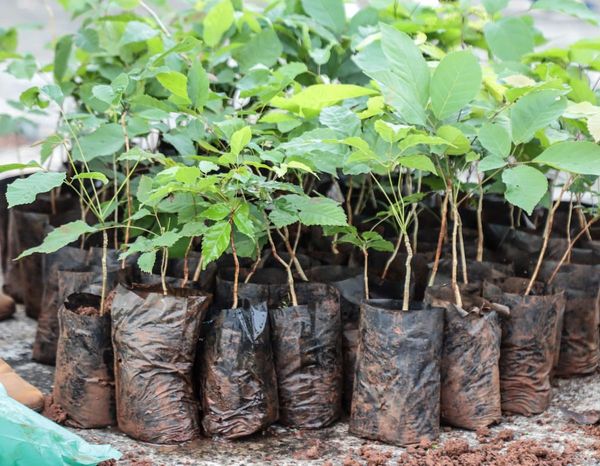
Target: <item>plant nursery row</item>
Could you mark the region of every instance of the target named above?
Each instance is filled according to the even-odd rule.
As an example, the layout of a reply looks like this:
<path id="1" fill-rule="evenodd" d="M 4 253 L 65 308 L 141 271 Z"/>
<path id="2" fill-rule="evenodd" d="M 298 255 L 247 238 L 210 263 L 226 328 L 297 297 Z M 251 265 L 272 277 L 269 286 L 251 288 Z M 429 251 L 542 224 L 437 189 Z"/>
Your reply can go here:
<path id="1" fill-rule="evenodd" d="M 597 181 L 600 174 L 599 36 L 561 47 L 549 47 L 532 17 L 544 10 L 598 24 L 600 18 L 576 0 L 538 0 L 525 15 L 504 14 L 508 0 L 444 2 L 434 8 L 416 3 L 378 0 L 351 14 L 342 0 L 274 0 L 260 7 L 238 0 L 194 2 L 176 12 L 162 3 L 138 0 L 58 0 L 73 18 L 75 32 L 56 38 L 52 63 L 41 63 L 18 44 L 19 29 L 0 29 L 0 61 L 17 78 L 47 84 L 31 87 L 10 103 L 26 116 L 2 118 L 16 132 L 32 124 L 28 115 L 56 114 L 55 132 L 38 143 L 41 160 L 1 166 L 0 242 L 5 291 L 38 323 L 32 358 L 56 366 L 53 397 L 72 428 L 116 427 L 135 440 L 172 445 L 204 436 L 237 439 L 266 430 L 273 422 L 301 429 L 322 429 L 349 414 L 349 434 L 401 446 L 437 440 L 441 424 L 472 430 L 500 423 L 503 413 L 531 416 L 546 411 L 552 398 L 552 379 L 594 373 L 600 361 L 600 236 Z"/>

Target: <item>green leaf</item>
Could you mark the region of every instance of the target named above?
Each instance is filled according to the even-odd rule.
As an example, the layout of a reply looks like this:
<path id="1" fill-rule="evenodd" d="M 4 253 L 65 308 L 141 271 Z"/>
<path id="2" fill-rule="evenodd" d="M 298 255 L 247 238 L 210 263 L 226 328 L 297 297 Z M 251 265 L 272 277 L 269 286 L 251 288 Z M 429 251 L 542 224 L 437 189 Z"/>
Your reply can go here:
<path id="1" fill-rule="evenodd" d="M 69 59 L 70 58 L 73 42 L 73 35 L 67 35 L 60 38 L 56 44 L 54 60 L 54 76 L 56 81 L 60 83 L 65 77 L 67 71 Z"/>
<path id="2" fill-rule="evenodd" d="M 493 155 L 485 157 L 478 163 L 478 169 L 480 172 L 484 172 L 501 168 L 507 165 L 507 161 L 499 156 Z"/>
<path id="3" fill-rule="evenodd" d="M 231 227 L 230 222 L 219 222 L 209 227 L 204 234 L 202 241 L 202 254 L 206 265 L 207 264 L 218 259 L 227 249 L 230 243 Z"/>
<path id="4" fill-rule="evenodd" d="M 266 28 L 259 33 L 253 36 L 246 44 L 236 51 L 234 55 L 238 62 L 242 72 L 246 72 L 256 65 L 261 64 L 267 67 L 271 67 L 276 64 L 283 51 L 283 47 L 274 29 L 270 28 Z"/>
<path id="5" fill-rule="evenodd" d="M 97 157 L 111 155 L 119 151 L 124 145 L 124 135 L 121 125 L 114 123 L 109 123 L 101 126 L 94 132 L 79 139 L 79 144 L 75 144 L 73 154 L 75 160 L 83 160 L 90 161 Z"/>
<path id="6" fill-rule="evenodd" d="M 534 51 L 534 33 L 532 27 L 521 18 L 512 17 L 510 18 L 504 18 L 496 22 L 487 23 L 484 28 L 484 35 L 490 49 L 494 56 L 504 61 L 519 61 L 523 55 Z"/>
<path id="7" fill-rule="evenodd" d="M 521 165 L 510 169 L 504 170 L 502 174 L 502 180 L 506 186 L 505 196 L 506 200 L 515 206 L 522 208 L 530 215 L 535 207 L 546 193 L 548 189 L 548 183 L 544 174 L 534 168 L 525 165 Z"/>
<path id="8" fill-rule="evenodd" d="M 562 115 L 566 108 L 567 103 L 566 98 L 562 97 L 560 91 L 552 90 L 542 90 L 537 92 L 533 92 L 524 96 L 515 103 L 511 110 L 510 115 L 512 130 L 512 139 L 515 144 L 525 143 L 531 140 L 537 131 L 546 127 L 551 123 L 555 121 Z"/>
<path id="9" fill-rule="evenodd" d="M 203 217 L 211 220 L 218 221 L 228 217 L 230 213 L 230 209 L 228 205 L 223 203 L 216 203 L 218 204 L 213 204 L 203 211 L 201 215 Z"/>
<path id="10" fill-rule="evenodd" d="M 323 197 L 312 197 L 296 195 L 287 195 L 283 197 L 298 211 L 299 219 L 305 226 L 319 225 L 342 226 L 347 225 L 347 221 L 345 212 L 339 204 L 331 199 Z"/>
<path id="11" fill-rule="evenodd" d="M 234 133 L 231 138 L 230 145 L 230 152 L 236 156 L 240 154 L 242 150 L 246 147 L 251 140 L 252 136 L 252 131 L 249 126 L 245 126 L 239 130 Z"/>
<path id="12" fill-rule="evenodd" d="M 124 33 L 118 45 L 122 46 L 133 43 L 146 41 L 158 35 L 159 31 L 153 28 L 147 24 L 143 22 L 135 21 L 129 21 L 126 26 Z"/>
<path id="13" fill-rule="evenodd" d="M 445 152 L 449 155 L 459 155 L 466 154 L 471 148 L 469 140 L 460 129 L 450 125 L 445 125 L 440 127 L 437 132 L 438 136 L 448 141 L 449 145 Z"/>
<path id="14" fill-rule="evenodd" d="M 343 0 L 302 0 L 302 6 L 305 12 L 316 21 L 326 27 L 337 33 L 343 32 L 346 27 L 346 20 Z"/>
<path id="15" fill-rule="evenodd" d="M 110 105 L 112 104 L 116 96 L 115 92 L 112 86 L 108 85 L 97 85 L 92 88 L 92 95 L 101 101 L 106 103 Z"/>
<path id="16" fill-rule="evenodd" d="M 412 84 L 411 91 L 415 92 L 418 100 L 424 108 L 429 98 L 430 70 L 420 50 L 409 36 L 391 26 L 382 23 L 380 24 L 381 34 L 381 44 L 383 52 L 390 64 L 393 72 L 406 84 Z"/>
<path id="17" fill-rule="evenodd" d="M 36 172 L 29 176 L 24 178 L 20 178 L 11 183 L 7 188 L 6 197 L 9 208 L 20 205 L 32 203 L 36 198 L 38 194 L 47 192 L 57 187 L 62 185 L 66 177 L 66 173 L 62 172 L 41 172 Z"/>
<path id="18" fill-rule="evenodd" d="M 511 138 L 509 132 L 501 125 L 493 123 L 485 123 L 481 128 L 478 135 L 478 138 L 482 146 L 492 155 L 504 158 L 509 155 L 511 147 Z"/>
<path id="19" fill-rule="evenodd" d="M 157 251 L 152 251 L 141 253 L 137 261 L 139 267 L 142 272 L 150 274 L 152 273 L 156 261 Z"/>
<path id="20" fill-rule="evenodd" d="M 151 240 L 152 245 L 158 248 L 169 248 L 173 246 L 176 242 L 182 238 L 182 234 L 172 230 L 170 231 L 166 231 L 159 235 L 155 237 Z"/>
<path id="21" fill-rule="evenodd" d="M 79 179 L 88 179 L 100 181 L 104 184 L 107 184 L 109 181 L 107 177 L 103 173 L 97 172 L 84 172 L 78 174 L 74 176 L 73 177 L 74 180 Z"/>
<path id="22" fill-rule="evenodd" d="M 242 204 L 235 213 L 233 217 L 234 224 L 241 233 L 252 239 L 254 238 L 254 227 L 252 221 L 250 217 L 250 210 L 248 204 Z"/>
<path id="23" fill-rule="evenodd" d="M 173 94 L 186 100 L 189 100 L 187 88 L 188 85 L 187 78 L 184 74 L 176 71 L 169 71 L 167 72 L 159 73 L 156 77 L 160 84 L 168 90 Z"/>
<path id="24" fill-rule="evenodd" d="M 600 176 L 600 146 L 594 143 L 587 141 L 569 141 L 557 143 L 551 146 L 538 156 L 533 161 L 556 169 L 575 174 Z"/>
<path id="25" fill-rule="evenodd" d="M 14 170 L 21 170 L 29 168 L 43 168 L 38 164 L 40 163 L 34 162 L 33 161 L 26 164 L 20 163 L 14 163 L 4 164 L 0 165 L 0 173 L 2 173 Z"/>
<path id="26" fill-rule="evenodd" d="M 432 110 L 438 119 L 443 120 L 453 115 L 470 103 L 478 95 L 482 81 L 482 72 L 477 58 L 469 51 L 457 51 L 446 55 L 439 64 L 434 73 L 431 82 L 431 100 Z"/>
<path id="27" fill-rule="evenodd" d="M 433 163 L 426 155 L 420 154 L 416 154 L 414 155 L 401 156 L 396 161 L 401 165 L 405 167 L 430 172 L 434 174 L 438 174 Z"/>
<path id="28" fill-rule="evenodd" d="M 319 118 L 320 123 L 343 136 L 355 136 L 360 130 L 360 120 L 356 114 L 347 108 L 339 106 L 326 107 L 321 112 Z"/>
<path id="29" fill-rule="evenodd" d="M 508 6 L 509 2 L 509 0 L 482 0 L 482 2 L 487 12 L 491 15 L 492 15 L 502 10 Z"/>
<path id="30" fill-rule="evenodd" d="M 187 82 L 187 92 L 193 106 L 197 109 L 202 109 L 208 100 L 210 88 L 209 85 L 209 79 L 207 74 L 202 65 L 200 60 L 196 59 L 193 64 L 188 73 Z"/>
<path id="31" fill-rule="evenodd" d="M 83 234 L 95 233 L 97 229 L 87 224 L 81 220 L 77 220 L 63 225 L 51 231 L 45 238 L 41 245 L 29 249 L 20 254 L 17 260 L 35 253 L 52 253 L 75 241 Z"/>
<path id="32" fill-rule="evenodd" d="M 536 9 L 559 12 L 587 21 L 595 25 L 599 24 L 600 20 L 599 16 L 593 11 L 588 8 L 585 3 L 574 0 L 537 0 L 532 4 L 531 8 Z"/>
<path id="33" fill-rule="evenodd" d="M 219 43 L 224 33 L 230 28 L 234 21 L 234 10 L 230 0 L 222 0 L 210 10 L 204 20 L 203 39 L 208 46 L 213 47 Z"/>

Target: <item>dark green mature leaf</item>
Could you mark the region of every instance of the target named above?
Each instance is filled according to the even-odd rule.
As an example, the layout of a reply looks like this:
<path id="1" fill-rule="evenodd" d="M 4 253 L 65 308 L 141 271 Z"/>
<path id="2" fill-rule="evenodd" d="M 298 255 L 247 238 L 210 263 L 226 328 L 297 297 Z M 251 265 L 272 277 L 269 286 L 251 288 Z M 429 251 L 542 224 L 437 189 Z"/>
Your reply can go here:
<path id="1" fill-rule="evenodd" d="M 81 220 L 77 220 L 63 225 L 55 229 L 48 234 L 41 245 L 29 249 L 20 254 L 17 260 L 35 253 L 52 253 L 75 241 L 83 234 L 95 233 L 97 229 L 87 224 Z"/>
<path id="2" fill-rule="evenodd" d="M 60 38 L 56 44 L 54 62 L 54 77 L 57 82 L 62 82 L 65 77 L 67 71 L 69 59 L 70 58 L 73 42 L 73 35 L 67 35 Z"/>
<path id="3" fill-rule="evenodd" d="M 234 56 L 237 60 L 240 66 L 241 72 L 246 72 L 256 65 L 261 64 L 267 67 L 273 66 L 281 55 L 283 51 L 283 47 L 274 29 L 270 28 L 266 28 L 251 38 L 246 44 L 236 51 Z"/>
<path id="4" fill-rule="evenodd" d="M 575 174 L 600 176 L 600 146 L 594 143 L 586 141 L 568 141 L 558 143 L 551 146 L 534 159 L 534 162 L 552 167 L 553 168 Z"/>
<path id="5" fill-rule="evenodd" d="M 509 132 L 501 125 L 493 123 L 486 123 L 481 128 L 478 135 L 478 138 L 482 146 L 492 155 L 504 158 L 509 155 L 511 147 L 511 138 Z"/>
<path id="6" fill-rule="evenodd" d="M 430 89 L 432 110 L 438 119 L 443 120 L 458 112 L 473 100 L 479 92 L 482 81 L 482 72 L 477 58 L 469 51 L 457 51 L 449 54 L 441 60 L 432 77 Z"/>
<path id="7" fill-rule="evenodd" d="M 64 181 L 66 177 L 66 173 L 62 172 L 45 172 L 39 171 L 25 178 L 21 178 L 16 180 L 7 187 L 6 197 L 9 208 L 20 205 L 32 203 L 38 194 L 47 192 L 61 185 Z"/>
<path id="8" fill-rule="evenodd" d="M 504 18 L 496 22 L 487 23 L 484 28 L 484 34 L 489 47 L 495 57 L 505 61 L 519 61 L 523 55 L 533 52 L 534 48 L 534 33 L 532 27 L 521 18 L 512 17 L 510 18 Z"/>
<path id="9" fill-rule="evenodd" d="M 114 123 L 109 123 L 101 126 L 94 132 L 79 139 L 79 144 L 75 143 L 74 146 L 73 155 L 75 160 L 83 160 L 90 161 L 97 157 L 111 155 L 118 151 L 124 146 L 125 140 L 121 125 Z"/>
<path id="10" fill-rule="evenodd" d="M 544 174 L 534 168 L 525 165 L 521 165 L 516 167 L 505 170 L 502 174 L 502 180 L 506 186 L 505 196 L 506 200 L 515 206 L 522 208 L 530 215 L 535 207 L 546 193 L 548 189 L 548 183 Z"/>
<path id="11" fill-rule="evenodd" d="M 222 0 L 210 10 L 204 20 L 203 27 L 204 25 L 203 38 L 208 46 L 213 47 L 219 43 L 224 33 L 230 28 L 234 21 L 234 10 L 230 0 Z"/>
<path id="12" fill-rule="evenodd" d="M 227 249 L 230 242 L 231 226 L 228 221 L 216 223 L 208 228 L 207 229 L 203 236 L 202 243 L 202 254 L 206 265 L 207 264 L 218 259 Z"/>
<path id="13" fill-rule="evenodd" d="M 552 11 L 556 11 L 584 20 L 596 25 L 600 24 L 600 18 L 594 11 L 590 10 L 584 2 L 573 0 L 537 0 L 532 5 L 531 9 L 536 9 Z"/>
<path id="14" fill-rule="evenodd" d="M 187 82 L 187 92 L 192 104 L 196 109 L 201 110 L 208 100 L 210 88 L 209 87 L 209 79 L 207 74 L 202 65 L 200 60 L 196 59 L 193 64 L 188 73 Z"/>
<path id="15" fill-rule="evenodd" d="M 317 22 L 337 33 L 343 32 L 346 26 L 346 20 L 343 0 L 302 0 L 302 6 L 305 12 Z"/>
<path id="16" fill-rule="evenodd" d="M 562 115 L 566 108 L 567 103 L 566 98 L 562 97 L 560 91 L 552 90 L 540 90 L 526 95 L 516 102 L 512 108 L 510 113 L 510 117 L 512 129 L 512 139 L 515 144 L 525 143 L 531 140 L 537 131 L 547 126 L 558 119 Z"/>

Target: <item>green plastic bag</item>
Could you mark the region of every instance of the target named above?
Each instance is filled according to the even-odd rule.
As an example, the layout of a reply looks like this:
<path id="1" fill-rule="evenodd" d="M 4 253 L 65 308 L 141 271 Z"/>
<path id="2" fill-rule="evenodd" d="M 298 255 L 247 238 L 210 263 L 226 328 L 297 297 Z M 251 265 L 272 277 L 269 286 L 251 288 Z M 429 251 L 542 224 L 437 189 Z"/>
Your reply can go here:
<path id="1" fill-rule="evenodd" d="M 96 465 L 100 462 L 111 459 L 119 459 L 122 454 L 108 445 L 91 445 L 81 438 L 9 397 L 4 387 L 0 383 L 0 466 L 58 466 L 62 465 L 79 466 L 85 466 Z"/>

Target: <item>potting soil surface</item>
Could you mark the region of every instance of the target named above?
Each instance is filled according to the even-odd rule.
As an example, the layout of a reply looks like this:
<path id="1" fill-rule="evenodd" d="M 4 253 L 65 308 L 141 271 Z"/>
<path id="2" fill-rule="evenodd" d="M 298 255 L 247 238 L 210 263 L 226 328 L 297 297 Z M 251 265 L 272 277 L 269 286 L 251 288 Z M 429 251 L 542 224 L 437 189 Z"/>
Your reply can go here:
<path id="1" fill-rule="evenodd" d="M 600 409 L 600 372 L 586 377 L 556 380 L 551 408 L 541 415 L 528 418 L 518 416 L 504 417 L 500 425 L 475 433 L 445 427 L 439 441 L 405 449 L 361 439 L 348 434 L 348 425 L 346 421 L 339 422 L 332 427 L 315 431 L 298 431 L 274 425 L 267 432 L 248 439 L 233 442 L 218 440 L 200 439 L 190 444 L 171 446 L 150 445 L 133 440 L 113 429 L 89 430 L 73 430 L 91 443 L 109 444 L 123 452 L 123 457 L 117 465 L 173 466 L 178 465 L 250 465 L 264 464 L 285 465 L 299 464 L 314 465 L 409 465 L 413 466 L 494 465 L 512 466 L 547 465 L 600 465 L 600 425 L 582 426 L 570 421 L 562 410 L 582 412 Z M 31 352 L 36 330 L 36 322 L 26 316 L 20 307 L 15 317 L 0 323 L 0 358 L 4 359 L 22 376 L 47 394 L 51 392 L 53 381 L 53 367 L 36 363 L 31 360 Z"/>

